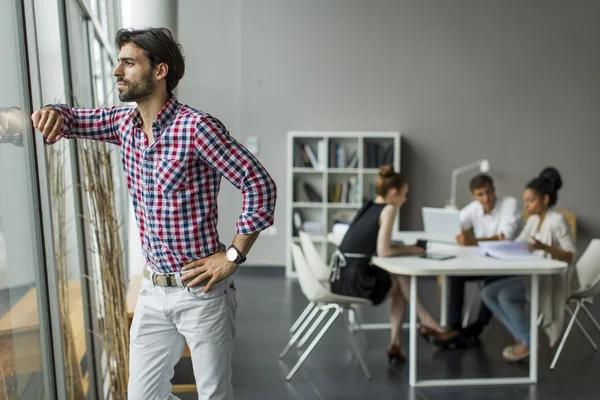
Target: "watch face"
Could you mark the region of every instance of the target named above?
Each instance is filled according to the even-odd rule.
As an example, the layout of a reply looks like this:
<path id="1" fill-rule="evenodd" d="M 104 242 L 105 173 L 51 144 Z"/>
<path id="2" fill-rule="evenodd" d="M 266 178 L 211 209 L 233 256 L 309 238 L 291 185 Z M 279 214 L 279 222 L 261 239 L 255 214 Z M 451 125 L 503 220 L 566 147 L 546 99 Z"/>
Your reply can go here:
<path id="1" fill-rule="evenodd" d="M 237 251 L 233 248 L 229 248 L 226 253 L 226 257 L 228 261 L 233 262 L 237 259 Z"/>

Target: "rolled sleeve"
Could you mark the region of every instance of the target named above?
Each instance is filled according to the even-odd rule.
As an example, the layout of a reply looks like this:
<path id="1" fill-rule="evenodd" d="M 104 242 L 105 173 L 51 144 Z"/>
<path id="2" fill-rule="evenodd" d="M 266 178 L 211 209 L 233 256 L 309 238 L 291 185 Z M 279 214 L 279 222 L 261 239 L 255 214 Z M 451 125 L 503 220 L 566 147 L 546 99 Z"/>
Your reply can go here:
<path id="1" fill-rule="evenodd" d="M 117 145 L 121 145 L 121 138 L 119 126 L 119 122 L 132 109 L 128 107 L 109 107 L 97 109 L 85 109 L 73 108 L 64 104 L 51 104 L 48 106 L 54 108 L 63 119 L 63 125 L 60 132 L 61 136 L 68 139 L 79 138 L 109 142 Z"/>
<path id="2" fill-rule="evenodd" d="M 227 179 L 231 183 L 243 193 L 242 211 L 236 224 L 236 233 L 241 234 L 250 234 L 262 231 L 274 223 L 274 213 L 277 195 L 276 185 L 267 171 L 253 154 L 248 151 L 245 147 L 232 137 L 220 121 L 214 118 L 202 117 L 197 123 L 197 129 L 195 141 L 195 151 L 203 161 Z"/>
<path id="3" fill-rule="evenodd" d="M 471 213 L 471 208 L 472 207 L 468 206 L 464 208 L 459 212 L 459 219 L 462 231 L 467 231 L 473 228 L 473 223 Z"/>

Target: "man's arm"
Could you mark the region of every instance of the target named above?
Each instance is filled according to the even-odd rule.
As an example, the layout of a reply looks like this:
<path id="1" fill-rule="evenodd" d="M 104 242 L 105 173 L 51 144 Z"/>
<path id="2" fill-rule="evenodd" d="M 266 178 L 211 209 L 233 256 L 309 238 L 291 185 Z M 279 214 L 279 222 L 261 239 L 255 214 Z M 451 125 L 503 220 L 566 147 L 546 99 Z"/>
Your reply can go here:
<path id="1" fill-rule="evenodd" d="M 273 224 L 275 207 L 277 195 L 275 183 L 269 174 L 255 156 L 236 140 L 229 135 L 229 133 L 219 121 L 213 118 L 202 118 L 197 125 L 197 130 L 195 148 L 196 154 L 207 164 L 218 172 L 243 193 L 242 211 L 236 225 L 237 234 L 249 234 L 262 231 Z"/>
<path id="2" fill-rule="evenodd" d="M 248 254 L 259 233 L 273 224 L 276 199 L 276 185 L 262 164 L 243 146 L 229 135 L 226 129 L 218 120 L 211 118 L 201 118 L 197 125 L 197 130 L 195 144 L 195 151 L 198 157 L 218 172 L 243 193 L 243 202 L 242 211 L 237 221 L 236 228 L 237 233 L 232 243 L 244 256 Z M 206 258 L 195 261 L 185 266 L 181 278 L 189 287 L 208 281 L 203 292 L 209 291 L 214 284 L 234 273 L 237 269 L 239 264 L 228 262 L 223 251 Z"/>
<path id="3" fill-rule="evenodd" d="M 80 138 L 110 142 L 114 144 L 120 145 L 121 141 L 121 136 L 119 130 L 119 123 L 123 117 L 131 110 L 125 107 L 113 107 L 97 109 L 82 109 L 72 108 L 63 104 L 54 104 L 45 107 L 33 113 L 31 117 L 34 128 L 38 129 L 46 139 L 47 143 L 52 144 L 64 137 L 65 138 Z"/>
<path id="4" fill-rule="evenodd" d="M 477 240 L 474 236 L 472 231 L 473 223 L 472 216 L 471 203 L 461 210 L 459 214 L 459 218 L 461 226 L 461 232 L 456 238 L 458 244 L 462 246 L 471 246 L 477 244 Z"/>

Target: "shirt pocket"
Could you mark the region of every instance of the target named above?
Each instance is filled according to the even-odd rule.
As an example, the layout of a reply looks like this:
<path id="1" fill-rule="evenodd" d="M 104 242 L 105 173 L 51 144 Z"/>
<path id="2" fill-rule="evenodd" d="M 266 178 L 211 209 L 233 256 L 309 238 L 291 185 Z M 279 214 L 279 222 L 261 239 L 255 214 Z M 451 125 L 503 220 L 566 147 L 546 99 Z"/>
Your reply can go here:
<path id="1" fill-rule="evenodd" d="M 172 193 L 180 191 L 186 187 L 187 173 L 186 163 L 182 160 L 160 159 L 158 161 L 156 172 L 156 182 L 161 192 L 166 193 Z"/>

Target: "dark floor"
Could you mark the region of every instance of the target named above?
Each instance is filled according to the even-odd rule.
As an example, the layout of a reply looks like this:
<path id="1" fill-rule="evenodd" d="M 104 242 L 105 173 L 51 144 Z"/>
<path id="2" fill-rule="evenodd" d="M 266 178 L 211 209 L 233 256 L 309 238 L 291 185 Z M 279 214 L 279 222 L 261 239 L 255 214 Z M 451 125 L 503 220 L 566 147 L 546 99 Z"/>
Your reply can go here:
<path id="1" fill-rule="evenodd" d="M 281 399 L 393 399 L 428 400 L 459 399 L 566 400 L 600 400 L 600 352 L 594 352 L 579 331 L 573 330 L 555 371 L 548 369 L 554 352 L 547 347 L 545 336 L 541 334 L 539 381 L 538 385 L 521 385 L 497 387 L 435 388 L 412 389 L 408 384 L 408 366 L 389 368 L 385 356 L 385 348 L 389 340 L 387 331 L 366 331 L 366 340 L 357 336 L 372 375 L 370 381 L 365 378 L 357 361 L 351 358 L 346 331 L 341 320 L 337 321 L 308 358 L 291 382 L 286 382 L 285 377 L 298 358 L 298 353 L 292 350 L 283 362 L 278 361 L 278 355 L 289 339 L 288 329 L 307 303 L 296 280 L 285 280 L 282 269 L 249 267 L 239 271 L 236 282 L 238 296 L 237 333 L 233 366 L 234 374 L 233 383 L 236 400 Z M 418 362 L 419 378 L 481 377 L 486 376 L 496 377 L 527 376 L 528 365 L 510 365 L 501 358 L 502 348 L 511 343 L 511 338 L 501 325 L 494 321 L 484 333 L 479 347 L 462 350 L 438 350 L 419 339 Z M 420 293 L 433 312 L 438 313 L 438 294 L 435 279 L 427 279 L 419 282 Z M 364 322 L 386 322 L 387 307 L 383 305 L 378 307 L 364 308 L 361 313 Z M 175 381 L 189 381 L 192 376 L 190 364 L 183 362 L 178 366 Z M 600 343 L 599 334 L 583 316 L 579 318 L 595 340 Z M 196 395 L 177 394 L 182 400 L 197 399 Z M 592 307 L 592 313 L 600 318 L 600 307 Z M 404 347 L 407 353 L 408 333 L 405 332 Z"/>

